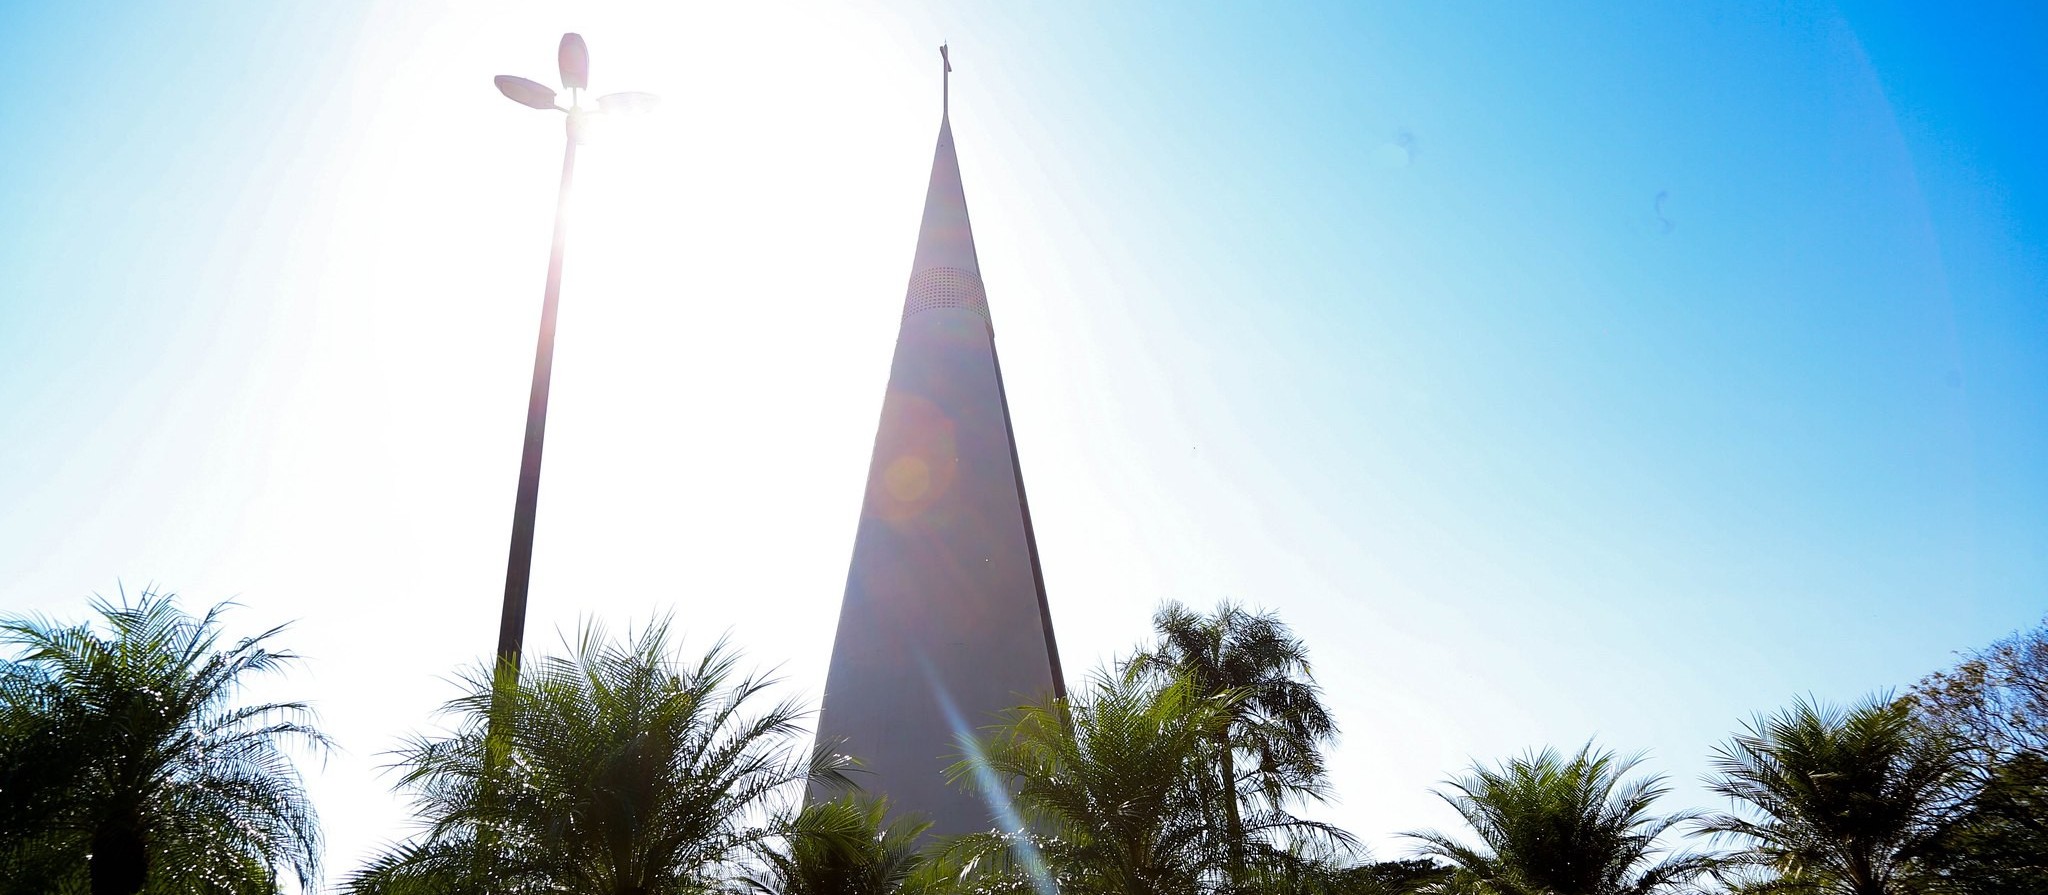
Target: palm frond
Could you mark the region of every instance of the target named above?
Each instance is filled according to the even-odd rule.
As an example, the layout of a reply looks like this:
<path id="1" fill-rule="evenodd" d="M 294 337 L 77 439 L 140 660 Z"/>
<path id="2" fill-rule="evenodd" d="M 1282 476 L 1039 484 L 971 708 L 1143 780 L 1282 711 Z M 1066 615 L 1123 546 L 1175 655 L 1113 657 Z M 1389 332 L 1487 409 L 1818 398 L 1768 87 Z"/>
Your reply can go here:
<path id="1" fill-rule="evenodd" d="M 1712 867 L 1712 858 L 1687 852 L 1670 853 L 1661 838 L 1677 824 L 1691 820 L 1691 813 L 1654 814 L 1654 803 L 1669 792 L 1663 776 L 1631 777 L 1643 760 L 1641 755 L 1619 756 L 1588 744 L 1568 758 L 1549 748 L 1509 759 L 1495 767 L 1475 766 L 1465 775 L 1447 782 L 1436 794 L 1460 814 L 1482 845 L 1473 846 L 1436 831 L 1409 832 L 1421 855 L 1444 862 L 1454 871 L 1444 884 L 1450 891 L 1500 894 L 1568 892 L 1590 895 L 1651 895 L 1685 890 Z"/>
<path id="2" fill-rule="evenodd" d="M 515 676 L 495 666 L 478 666 L 460 677 L 467 690 L 442 708 L 453 733 L 410 738 L 395 752 L 399 788 L 411 794 L 422 828 L 416 836 L 385 851 L 348 891 L 371 893 L 380 880 L 433 869 L 437 856 L 466 851 L 516 888 L 594 892 L 694 892 L 716 887 L 729 863 L 758 850 L 778 833 L 776 809 L 810 782 L 843 783 L 847 759 L 827 751 L 802 749 L 804 709 L 792 699 L 761 705 L 775 681 L 738 672 L 738 654 L 721 640 L 691 663 L 676 659 L 668 619 L 661 619 L 617 639 L 597 624 L 586 624 L 565 642 L 564 654 L 532 657 Z"/>
<path id="3" fill-rule="evenodd" d="M 39 615 L 0 620 L 0 643 L 16 653 L 0 670 L 0 717 L 36 717 L 38 754 L 30 786 L 8 797 L 32 817 L 43 849 L 54 849 L 84 867 L 84 853 L 93 851 L 92 874 L 115 874 L 168 892 L 188 883 L 212 891 L 272 890 L 278 872 L 290 873 L 304 889 L 318 881 L 321 847 L 320 828 L 289 750 L 319 756 L 330 745 L 304 703 L 238 704 L 239 690 L 254 676 L 288 670 L 299 657 L 267 646 L 286 629 L 282 625 L 222 646 L 223 618 L 231 603 L 216 604 L 195 617 L 181 610 L 174 595 L 145 589 L 136 600 L 93 598 L 96 623 L 64 624 Z M 13 847 L 0 830 L 0 852 Z"/>

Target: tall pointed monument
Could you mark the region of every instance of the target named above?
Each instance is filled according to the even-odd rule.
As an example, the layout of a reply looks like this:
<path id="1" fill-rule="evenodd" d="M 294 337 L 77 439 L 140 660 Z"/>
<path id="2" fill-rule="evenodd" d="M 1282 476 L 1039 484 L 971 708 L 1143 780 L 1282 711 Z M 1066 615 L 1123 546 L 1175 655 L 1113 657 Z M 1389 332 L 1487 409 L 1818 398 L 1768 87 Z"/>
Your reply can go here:
<path id="1" fill-rule="evenodd" d="M 1063 693 L 1064 686 L 949 120 L 950 62 L 943 47 L 942 117 L 931 175 L 818 722 L 818 738 L 859 759 L 865 772 L 854 776 L 866 792 L 888 796 L 893 811 L 922 813 L 940 836 L 988 828 L 993 814 L 987 795 L 946 784 L 943 771 L 963 754 L 961 736 L 975 736 L 1003 710 Z"/>

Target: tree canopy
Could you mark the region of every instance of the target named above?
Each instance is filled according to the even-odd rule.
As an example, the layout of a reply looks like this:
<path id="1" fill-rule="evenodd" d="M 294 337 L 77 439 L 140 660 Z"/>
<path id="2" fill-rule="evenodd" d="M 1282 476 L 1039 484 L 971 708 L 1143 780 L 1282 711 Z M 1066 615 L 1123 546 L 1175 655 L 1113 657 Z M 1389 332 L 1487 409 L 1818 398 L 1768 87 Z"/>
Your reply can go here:
<path id="1" fill-rule="evenodd" d="M 1690 853 L 1670 853 L 1661 838 L 1694 816 L 1684 811 L 1660 815 L 1651 808 L 1670 792 L 1662 776 L 1628 778 L 1642 762 L 1641 756 L 1622 758 L 1588 744 L 1567 758 L 1552 748 L 1506 760 L 1496 767 L 1476 766 L 1437 794 L 1460 814 L 1481 844 L 1470 846 L 1452 835 L 1431 831 L 1408 834 L 1421 843 L 1421 854 L 1443 861 L 1452 871 L 1436 888 L 1457 895 L 1657 895 L 1681 891 L 1709 868 L 1709 859 Z"/>
<path id="2" fill-rule="evenodd" d="M 1407 833 L 1413 851 L 1376 862 L 1348 832 L 1304 815 L 1332 794 L 1322 752 L 1338 731 L 1301 641 L 1275 614 L 1224 603 L 1208 614 L 1169 603 L 1130 660 L 1097 670 L 1066 698 L 1010 708 L 962 746 L 949 780 L 986 799 L 996 820 L 983 832 L 935 838 L 924 821 L 858 789 L 854 762 L 810 741 L 804 705 L 765 676 L 740 671 L 738 652 L 722 641 L 697 656 L 681 653 L 666 619 L 617 637 L 595 622 L 521 668 L 482 664 L 459 676 L 442 732 L 403 740 L 392 766 L 420 825 L 343 878 L 350 895 L 1493 895 L 1763 895 L 1991 895 L 2048 890 L 2048 625 L 1998 641 L 1925 678 L 1906 698 L 1877 695 L 1843 709 L 1804 698 L 1750 720 L 1712 753 L 1711 789 L 1731 803 L 1717 814 L 1664 806 L 1671 788 L 1635 757 L 1588 744 L 1569 754 L 1542 746 L 1495 763 L 1476 763 L 1437 791 L 1465 828 Z M 282 628 L 231 641 L 221 631 L 225 604 L 190 616 L 168 596 L 146 591 L 138 600 L 93 600 L 94 620 L 73 625 L 38 617 L 0 620 L 0 626 L 0 895 L 254 895 L 319 884 L 320 833 L 292 756 L 326 747 L 305 703 L 243 701 L 240 688 L 297 660 L 270 645 Z"/>
<path id="3" fill-rule="evenodd" d="M 636 634 L 614 641 L 600 625 L 586 626 L 564 655 L 536 657 L 519 670 L 478 668 L 465 679 L 466 692 L 445 707 L 456 731 L 447 736 L 413 738 L 397 753 L 401 787 L 412 795 L 424 831 L 385 852 L 348 880 L 346 890 L 357 893 L 455 892 L 487 883 L 494 892 L 575 892 L 596 895 L 648 895 L 699 891 L 721 885 L 735 862 L 776 832 L 777 811 L 813 780 L 845 785 L 843 759 L 805 749 L 802 707 L 788 699 L 761 705 L 773 680 L 738 672 L 738 655 L 721 642 L 692 663 L 676 658 L 667 621 L 658 621 Z"/>
<path id="4" fill-rule="evenodd" d="M 95 895 L 196 891 L 273 892 L 280 871 L 308 888 L 318 879 L 322 837 L 290 751 L 295 746 L 316 754 L 328 744 L 303 702 L 243 703 L 238 691 L 255 677 L 285 670 L 297 656 L 268 646 L 281 627 L 223 644 L 222 618 L 229 604 L 216 605 L 197 617 L 182 611 L 173 595 L 144 591 L 136 601 L 93 599 L 94 621 L 73 625 L 37 616 L 0 621 L 0 644 L 15 654 L 0 665 L 0 881 L 0 888 L 20 893 L 88 891 Z"/>

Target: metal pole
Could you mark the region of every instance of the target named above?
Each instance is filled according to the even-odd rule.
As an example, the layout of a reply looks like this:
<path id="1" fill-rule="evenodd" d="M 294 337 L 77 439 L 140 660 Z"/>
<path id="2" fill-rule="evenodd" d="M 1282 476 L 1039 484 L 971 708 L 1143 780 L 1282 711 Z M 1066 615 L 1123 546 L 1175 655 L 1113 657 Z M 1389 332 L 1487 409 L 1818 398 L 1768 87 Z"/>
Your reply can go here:
<path id="1" fill-rule="evenodd" d="M 571 188 L 581 114 L 577 109 L 566 117 L 567 135 L 554 230 L 532 382 L 516 501 L 497 653 L 500 668 L 518 669 L 523 640 L 533 548 L 538 492 L 551 377 L 557 311 L 565 245 L 567 199 Z"/>

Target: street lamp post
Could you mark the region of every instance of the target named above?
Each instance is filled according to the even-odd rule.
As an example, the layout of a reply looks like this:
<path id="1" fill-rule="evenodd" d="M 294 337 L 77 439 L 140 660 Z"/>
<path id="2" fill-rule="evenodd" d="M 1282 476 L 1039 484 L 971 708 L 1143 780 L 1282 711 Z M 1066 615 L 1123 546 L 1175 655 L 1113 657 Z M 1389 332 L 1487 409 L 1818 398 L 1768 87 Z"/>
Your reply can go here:
<path id="1" fill-rule="evenodd" d="M 517 670 L 522 649 L 532 557 L 541 463 L 551 378 L 558 302 L 565 247 L 566 205 L 572 183 L 577 146 L 582 142 L 582 129 L 591 113 L 579 103 L 588 81 L 588 50 L 580 35 L 568 32 L 560 41 L 558 59 L 562 86 L 571 93 L 568 106 L 559 104 L 554 90 L 528 79 L 504 75 L 495 77 L 496 86 L 506 97 L 531 108 L 565 112 L 565 149 L 525 431 L 496 658 L 501 669 Z M 598 99 L 599 112 L 625 111 L 650 106 L 653 97 L 639 93 L 611 94 Z"/>

